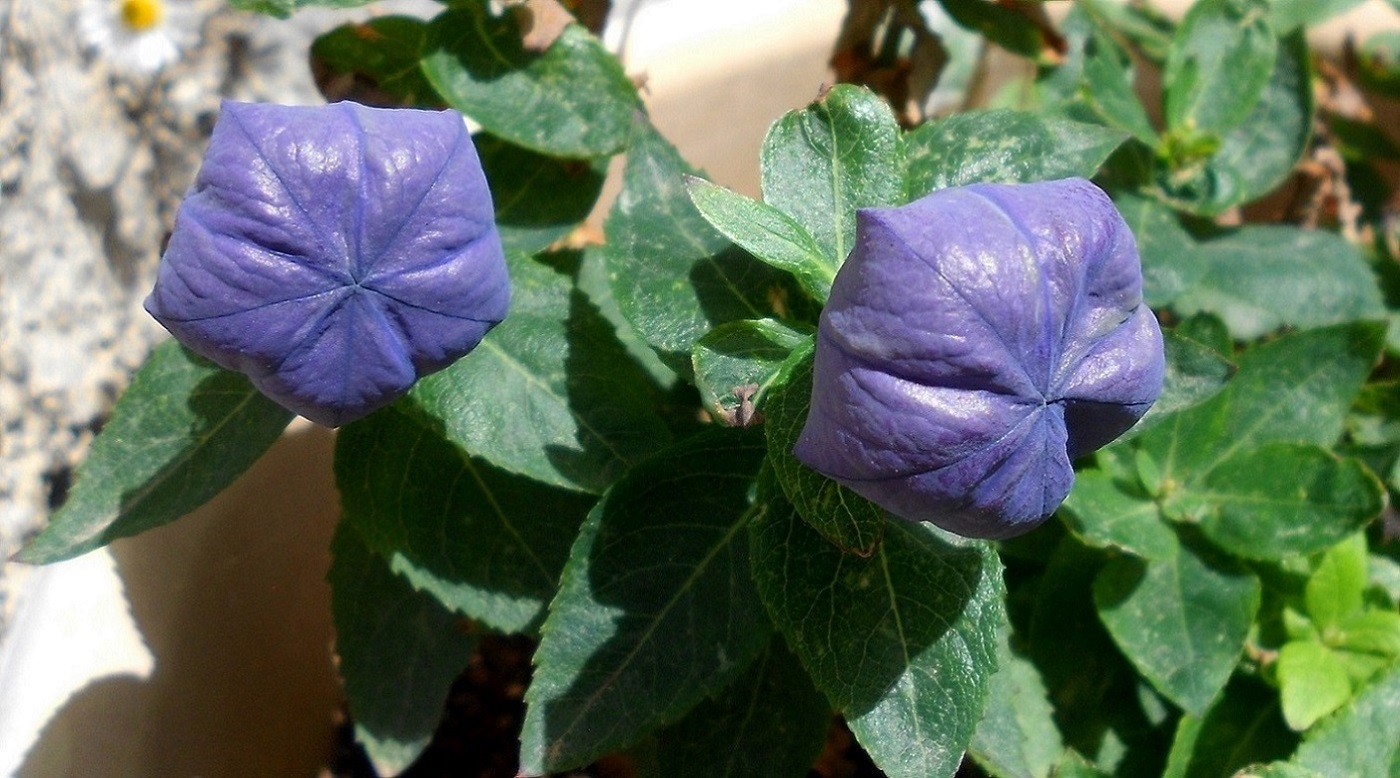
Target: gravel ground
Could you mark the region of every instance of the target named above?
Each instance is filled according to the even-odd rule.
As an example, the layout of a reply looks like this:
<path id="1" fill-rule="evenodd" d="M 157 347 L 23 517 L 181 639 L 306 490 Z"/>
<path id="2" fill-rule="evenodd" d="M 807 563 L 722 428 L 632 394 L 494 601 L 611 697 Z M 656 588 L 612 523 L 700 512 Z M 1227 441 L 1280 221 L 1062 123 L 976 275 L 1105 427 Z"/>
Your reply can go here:
<path id="1" fill-rule="evenodd" d="M 86 5 L 109 0 L 0 0 L 0 559 L 8 558 L 40 527 L 68 490 L 73 470 L 133 373 L 165 332 L 141 309 L 180 197 L 192 179 L 221 98 L 294 103 L 321 102 L 306 65 L 309 40 L 342 20 L 384 11 L 383 5 L 344 12 L 307 10 L 287 22 L 228 10 L 220 0 L 166 0 L 184 16 L 190 34 L 178 60 L 154 75 L 125 75 L 108 53 L 83 46 L 80 17 Z M 0 635 L 16 590 L 29 568 L 9 563 L 0 568 Z M 416 0 L 407 9 L 434 4 Z"/>

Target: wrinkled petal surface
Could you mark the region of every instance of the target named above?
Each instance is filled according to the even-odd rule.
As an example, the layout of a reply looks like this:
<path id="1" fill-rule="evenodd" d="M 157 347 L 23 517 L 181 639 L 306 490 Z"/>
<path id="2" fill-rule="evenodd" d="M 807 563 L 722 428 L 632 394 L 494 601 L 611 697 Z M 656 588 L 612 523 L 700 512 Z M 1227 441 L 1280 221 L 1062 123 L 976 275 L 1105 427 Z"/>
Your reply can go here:
<path id="1" fill-rule="evenodd" d="M 838 274 L 819 325 L 811 409 L 794 454 L 807 464 L 905 519 L 928 521 L 965 536 L 1000 539 L 1027 531 L 1055 512 L 1074 482 L 1071 460 L 1120 436 L 1144 414 L 1160 392 L 1164 370 L 1162 336 L 1155 318 L 1141 300 L 1141 265 L 1131 232 L 1106 194 L 1083 178 L 1021 185 L 981 184 L 939 191 L 903 207 L 859 211 L 855 247 Z"/>
<path id="2" fill-rule="evenodd" d="M 351 103 L 304 107 L 225 102 L 196 181 L 181 206 L 146 309 L 187 347 L 227 368 L 245 373 L 262 392 L 291 410 L 328 427 L 348 423 L 400 397 L 419 377 L 445 367 L 471 350 L 508 311 L 509 282 L 490 195 L 474 145 L 460 116 L 453 112 L 370 108 Z"/>

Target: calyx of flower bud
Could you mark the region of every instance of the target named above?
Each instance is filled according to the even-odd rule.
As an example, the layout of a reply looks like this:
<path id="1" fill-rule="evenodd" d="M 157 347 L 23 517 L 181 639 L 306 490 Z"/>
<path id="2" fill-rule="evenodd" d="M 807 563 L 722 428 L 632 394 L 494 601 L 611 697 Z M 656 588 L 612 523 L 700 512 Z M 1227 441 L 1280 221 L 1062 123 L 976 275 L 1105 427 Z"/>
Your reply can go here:
<path id="1" fill-rule="evenodd" d="M 197 177 L 181 206 L 146 309 L 185 346 L 223 366 L 246 374 L 257 388 L 281 405 L 320 424 L 336 427 L 361 417 L 403 395 L 419 377 L 441 369 L 473 349 L 508 310 L 509 280 L 486 179 L 463 118 L 455 112 L 370 108 L 351 103 L 306 107 L 225 102 Z"/>
<path id="2" fill-rule="evenodd" d="M 819 325 L 810 413 L 794 452 L 802 462 L 903 518 L 929 522 L 967 537 L 1005 538 L 1026 532 L 1050 516 L 1067 496 L 1073 482 L 1072 459 L 1101 447 L 1126 431 L 1147 411 L 1161 390 L 1165 367 L 1160 327 L 1142 299 L 1140 261 L 1131 231 L 1108 197 L 1088 180 L 1066 180 L 1020 185 L 979 184 L 939 191 L 903 207 L 859 210 L 855 247 L 837 275 Z"/>

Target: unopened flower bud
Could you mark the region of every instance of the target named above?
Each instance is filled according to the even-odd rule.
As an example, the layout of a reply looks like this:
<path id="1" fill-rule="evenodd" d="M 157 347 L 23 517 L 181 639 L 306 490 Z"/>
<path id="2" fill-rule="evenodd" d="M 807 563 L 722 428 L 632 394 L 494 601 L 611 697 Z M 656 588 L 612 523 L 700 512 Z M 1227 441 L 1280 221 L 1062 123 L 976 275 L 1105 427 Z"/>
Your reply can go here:
<path id="1" fill-rule="evenodd" d="M 902 518 L 929 522 L 968 537 L 1003 538 L 1027 532 L 1054 512 L 1074 483 L 1071 460 L 1111 441 L 1132 426 L 1159 396 L 1164 374 L 1163 340 L 1156 320 L 1142 300 L 1140 259 L 1130 230 L 1106 194 L 1085 179 L 1019 185 L 981 184 L 939 191 L 906 206 L 858 211 L 856 245 L 836 278 L 819 326 L 810 413 L 794 453 L 806 464 Z"/>
<path id="2" fill-rule="evenodd" d="M 369 108 L 350 103 L 308 108 L 225 102 L 195 183 L 181 206 L 146 309 L 187 347 L 227 368 L 244 373 L 270 399 L 320 424 L 339 427 L 401 397 L 420 376 L 439 370 L 470 351 L 508 311 L 509 282 L 490 195 L 476 150 L 459 113 Z"/>

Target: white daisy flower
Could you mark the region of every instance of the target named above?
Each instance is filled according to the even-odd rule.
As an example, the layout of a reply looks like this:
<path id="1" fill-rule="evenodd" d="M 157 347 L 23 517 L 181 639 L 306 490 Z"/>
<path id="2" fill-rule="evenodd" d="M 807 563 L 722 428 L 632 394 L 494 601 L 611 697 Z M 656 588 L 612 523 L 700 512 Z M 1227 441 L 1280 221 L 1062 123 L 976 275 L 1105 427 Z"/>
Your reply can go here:
<path id="1" fill-rule="evenodd" d="M 197 33 L 197 11 L 182 0 L 85 0 L 79 13 L 79 31 L 85 44 L 109 62 L 114 70 L 130 75 L 151 75 L 178 59 L 181 49 L 193 43 Z"/>

